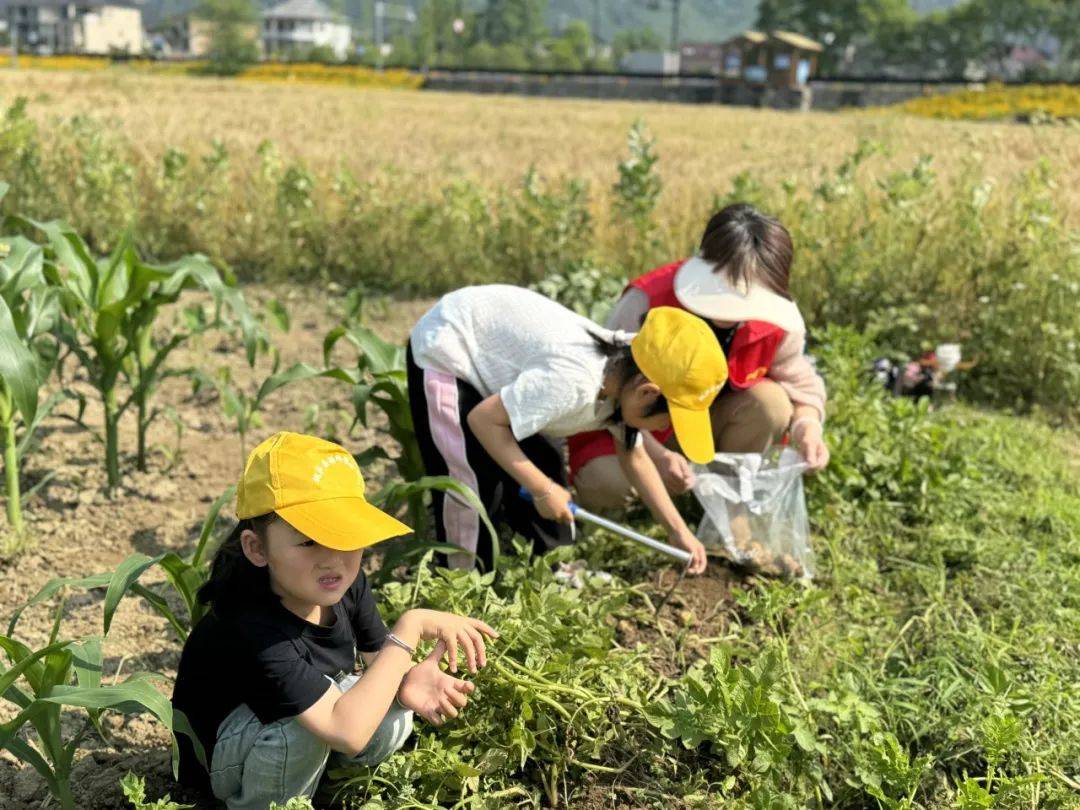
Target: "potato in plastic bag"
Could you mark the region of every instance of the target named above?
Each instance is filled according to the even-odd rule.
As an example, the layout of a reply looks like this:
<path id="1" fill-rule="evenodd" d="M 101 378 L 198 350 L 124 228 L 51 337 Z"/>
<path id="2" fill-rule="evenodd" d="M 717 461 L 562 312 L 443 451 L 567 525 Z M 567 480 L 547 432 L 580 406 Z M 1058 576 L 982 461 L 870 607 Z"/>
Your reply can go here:
<path id="1" fill-rule="evenodd" d="M 808 466 L 799 453 L 789 448 L 764 454 L 718 453 L 709 465 L 693 465 L 696 481 L 692 490 L 706 512 L 697 535 L 706 547 L 718 547 L 733 562 L 763 574 L 792 578 L 812 579 L 814 571 L 802 477 Z"/>

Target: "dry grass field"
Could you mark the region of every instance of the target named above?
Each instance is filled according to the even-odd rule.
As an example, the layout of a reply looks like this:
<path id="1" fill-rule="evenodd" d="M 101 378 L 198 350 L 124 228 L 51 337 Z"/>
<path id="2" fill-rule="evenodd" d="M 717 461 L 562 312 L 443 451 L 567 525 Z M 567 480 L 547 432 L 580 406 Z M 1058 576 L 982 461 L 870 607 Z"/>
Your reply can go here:
<path id="1" fill-rule="evenodd" d="M 697 213 L 715 190 L 726 190 L 731 179 L 747 169 L 768 180 L 817 178 L 823 166 L 835 166 L 863 137 L 884 143 L 891 156 L 874 164 L 874 172 L 909 166 L 922 153 L 933 155 L 935 168 L 945 177 L 974 161 L 986 175 L 1004 182 L 1044 157 L 1060 170 L 1059 187 L 1074 222 L 1080 209 L 1080 133 L 1070 127 L 936 121 L 886 112 L 804 114 L 730 107 L 496 97 L 387 90 L 359 90 L 323 86 L 266 84 L 195 78 L 145 76 L 119 68 L 91 73 L 0 70 L 0 97 L 6 104 L 19 95 L 30 99 L 29 114 L 42 123 L 79 113 L 112 123 L 151 158 L 173 146 L 199 154 L 216 138 L 224 142 L 237 164 L 255 160 L 256 147 L 270 138 L 288 158 L 301 160 L 316 176 L 327 176 L 343 165 L 361 179 L 393 167 L 410 186 L 438 187 L 452 176 L 463 176 L 494 187 L 518 184 L 531 164 L 547 177 L 580 177 L 598 191 L 613 184 L 615 158 L 624 152 L 626 133 L 635 120 L 642 118 L 656 138 L 665 183 L 659 219 L 678 233 L 687 214 L 695 216 L 690 231 L 698 230 Z"/>

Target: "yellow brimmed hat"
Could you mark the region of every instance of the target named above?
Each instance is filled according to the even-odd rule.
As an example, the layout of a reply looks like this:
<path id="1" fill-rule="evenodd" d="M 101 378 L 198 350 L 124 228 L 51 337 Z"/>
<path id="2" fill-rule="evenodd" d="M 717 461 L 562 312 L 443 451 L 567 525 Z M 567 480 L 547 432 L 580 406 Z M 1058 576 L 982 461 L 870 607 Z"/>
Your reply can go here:
<path id="1" fill-rule="evenodd" d="M 650 381 L 658 386 L 668 402 L 672 425 L 682 450 L 691 461 L 702 464 L 712 462 L 715 453 L 709 409 L 728 378 L 728 370 L 724 353 L 712 328 L 702 319 L 686 311 L 672 307 L 658 307 L 649 311 L 641 329 L 631 342 L 631 353 L 639 369 Z"/>
<path id="2" fill-rule="evenodd" d="M 365 483 L 354 457 L 337 444 L 310 436 L 287 432 L 279 432 L 259 444 L 249 455 L 237 492 L 237 517 L 242 520 L 274 512 L 302 534 L 322 545 L 339 551 L 354 551 L 412 531 L 409 527 L 368 503 L 365 497 Z"/>

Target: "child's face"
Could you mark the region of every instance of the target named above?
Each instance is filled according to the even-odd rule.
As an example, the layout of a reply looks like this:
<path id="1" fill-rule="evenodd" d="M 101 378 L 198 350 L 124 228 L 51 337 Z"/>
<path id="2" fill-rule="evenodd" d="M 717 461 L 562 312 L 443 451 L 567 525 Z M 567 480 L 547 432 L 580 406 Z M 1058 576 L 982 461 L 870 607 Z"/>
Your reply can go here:
<path id="1" fill-rule="evenodd" d="M 661 394 L 658 386 L 640 375 L 637 385 L 626 385 L 618 397 L 623 421 L 627 426 L 642 431 L 662 431 L 670 428 L 671 422 L 669 413 L 649 414 Z"/>
<path id="2" fill-rule="evenodd" d="M 242 541 L 246 555 L 253 564 L 268 567 L 272 591 L 282 598 L 283 604 L 290 609 L 308 610 L 315 606 L 328 607 L 337 603 L 355 580 L 360 570 L 363 551 L 337 551 L 321 545 L 309 539 L 283 520 L 275 520 L 267 527 L 265 543 L 253 532 L 244 534 Z"/>

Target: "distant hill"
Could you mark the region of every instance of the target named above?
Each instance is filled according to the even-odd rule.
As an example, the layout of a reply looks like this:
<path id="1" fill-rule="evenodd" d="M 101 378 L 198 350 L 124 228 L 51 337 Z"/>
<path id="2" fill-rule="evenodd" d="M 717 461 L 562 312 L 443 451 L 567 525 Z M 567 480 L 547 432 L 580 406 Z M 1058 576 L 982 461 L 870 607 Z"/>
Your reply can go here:
<path id="1" fill-rule="evenodd" d="M 753 26 L 757 16 L 758 0 L 682 0 L 680 15 L 680 40 L 721 41 Z M 667 43 L 671 32 L 671 0 L 659 0 L 653 3 L 646 0 L 632 0 L 632 2 L 598 2 L 600 21 L 598 32 L 601 39 L 609 42 L 619 30 L 652 27 Z M 594 28 L 594 0 L 549 0 L 549 25 L 554 30 L 561 30 L 569 20 L 582 19 Z"/>
<path id="2" fill-rule="evenodd" d="M 910 4 L 913 9 L 921 14 L 939 10 L 945 10 L 961 4 L 962 0 L 909 0 Z"/>

